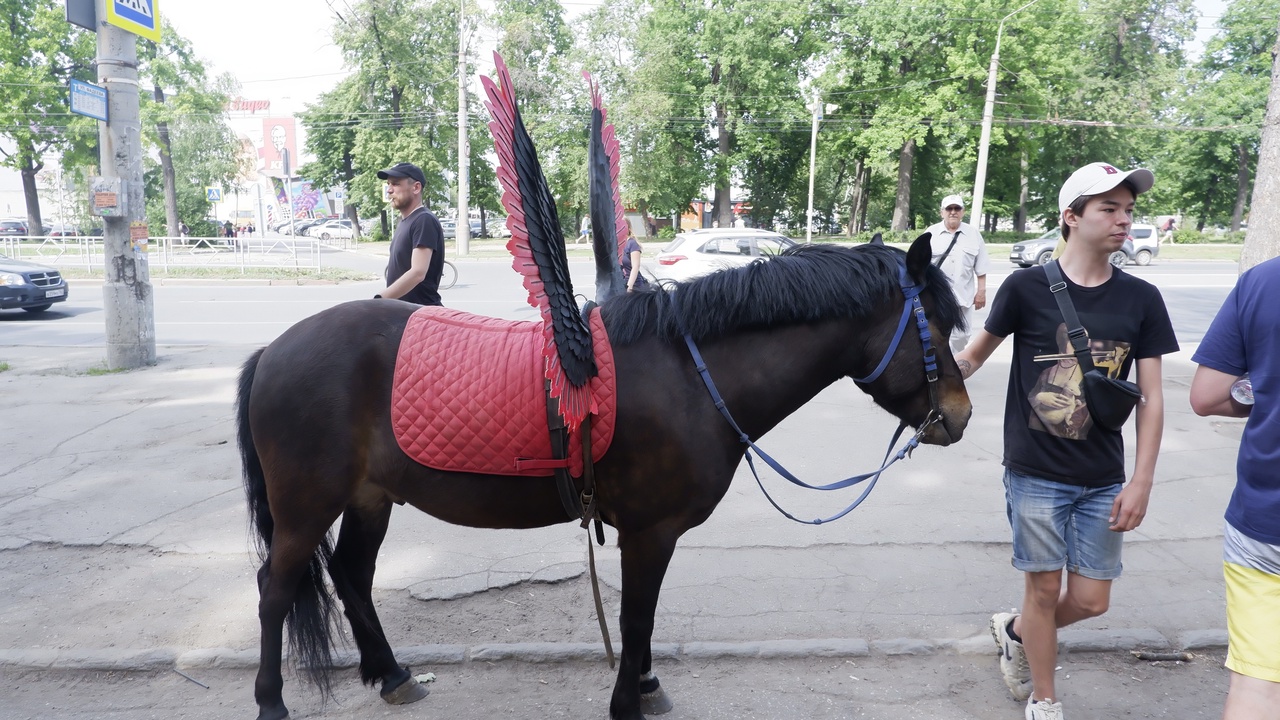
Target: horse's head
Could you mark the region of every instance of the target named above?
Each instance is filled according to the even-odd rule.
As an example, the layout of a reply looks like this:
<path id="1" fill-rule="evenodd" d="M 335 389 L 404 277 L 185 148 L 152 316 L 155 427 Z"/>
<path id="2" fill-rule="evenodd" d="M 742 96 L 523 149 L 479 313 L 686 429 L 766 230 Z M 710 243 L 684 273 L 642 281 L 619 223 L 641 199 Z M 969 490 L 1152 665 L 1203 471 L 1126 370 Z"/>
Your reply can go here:
<path id="1" fill-rule="evenodd" d="M 899 256 L 899 291 L 892 294 L 877 312 L 855 364 L 854 379 L 876 403 L 918 429 L 924 426 L 921 442 L 944 445 L 957 441 L 962 437 L 972 409 L 960 372 L 950 351 L 948 339 L 953 328 L 964 319 L 946 276 L 932 264 L 931 236 L 926 233 L 915 240 L 904 258 Z M 883 245 L 877 233 L 871 244 Z"/>

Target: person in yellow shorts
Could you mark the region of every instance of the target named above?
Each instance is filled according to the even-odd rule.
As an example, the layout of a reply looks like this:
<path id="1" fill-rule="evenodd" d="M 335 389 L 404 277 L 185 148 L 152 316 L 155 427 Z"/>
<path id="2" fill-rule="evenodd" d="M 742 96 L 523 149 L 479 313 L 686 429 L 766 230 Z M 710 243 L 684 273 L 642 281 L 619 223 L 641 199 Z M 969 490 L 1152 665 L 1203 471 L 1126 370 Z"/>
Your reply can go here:
<path id="1" fill-rule="evenodd" d="M 1199 365 L 1191 386 L 1191 405 L 1196 414 L 1247 418 L 1237 461 L 1237 482 L 1227 509 L 1224 533 L 1224 557 L 1229 643 L 1227 666 L 1232 672 L 1223 720 L 1280 720 L 1280 474 L 1276 470 L 1280 457 L 1280 303 L 1275 302 L 1273 287 L 1280 287 L 1280 257 L 1260 264 L 1242 274 L 1192 358 Z"/>

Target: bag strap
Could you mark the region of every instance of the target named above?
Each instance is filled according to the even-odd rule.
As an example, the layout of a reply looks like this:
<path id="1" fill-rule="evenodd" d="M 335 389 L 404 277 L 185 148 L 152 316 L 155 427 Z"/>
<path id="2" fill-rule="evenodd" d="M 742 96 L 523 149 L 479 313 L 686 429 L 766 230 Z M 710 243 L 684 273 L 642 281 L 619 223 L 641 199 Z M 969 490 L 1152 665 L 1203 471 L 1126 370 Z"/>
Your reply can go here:
<path id="1" fill-rule="evenodd" d="M 1082 371 L 1086 373 L 1094 369 L 1091 349 L 1089 345 L 1087 332 L 1082 326 L 1070 297 L 1067 284 L 1061 272 L 1058 261 L 1054 259 L 1043 266 L 1050 283 L 1049 289 L 1058 305 L 1068 330 L 1068 337 Z"/>
<path id="2" fill-rule="evenodd" d="M 935 267 L 941 267 L 942 264 L 949 255 L 956 243 L 961 231 L 958 228 L 953 234 L 952 240 L 942 255 L 933 263 Z"/>

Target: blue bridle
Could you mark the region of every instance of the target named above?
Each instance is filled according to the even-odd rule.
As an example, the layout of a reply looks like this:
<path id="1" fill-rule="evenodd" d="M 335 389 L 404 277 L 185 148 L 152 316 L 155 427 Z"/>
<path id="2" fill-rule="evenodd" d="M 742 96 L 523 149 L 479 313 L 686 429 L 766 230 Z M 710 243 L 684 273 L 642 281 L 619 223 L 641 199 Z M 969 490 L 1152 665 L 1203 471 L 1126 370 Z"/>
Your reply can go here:
<path id="1" fill-rule="evenodd" d="M 890 442 L 882 465 L 876 470 L 825 485 L 811 485 L 801 481 L 761 449 L 737 425 L 712 379 L 706 364 L 695 342 L 688 333 L 681 333 L 695 363 L 695 368 L 706 386 L 716 407 L 746 446 L 745 456 L 749 467 L 766 498 L 782 515 L 794 521 L 806 524 L 818 525 L 842 518 L 859 505 L 871 492 L 883 471 L 896 462 L 905 458 L 918 446 L 921 438 L 930 426 L 942 419 L 937 392 L 938 372 L 936 356 L 926 314 L 919 297 L 925 285 L 910 282 L 905 267 L 899 264 L 899 281 L 904 297 L 904 307 L 893 339 L 876 368 L 864 378 L 854 378 L 854 382 L 864 384 L 872 383 L 880 377 L 899 347 L 910 319 L 914 316 L 917 330 L 922 343 L 924 364 L 931 407 L 926 419 L 913 436 L 894 454 L 893 448 L 908 425 L 907 421 L 901 421 Z M 867 480 L 871 481 L 855 501 L 843 510 L 830 517 L 811 520 L 800 520 L 778 505 L 763 486 L 753 461 L 751 450 L 756 451 L 763 461 L 791 483 L 808 489 L 828 491 L 849 487 Z M 676 293 L 672 292 L 672 303 L 676 304 Z"/>

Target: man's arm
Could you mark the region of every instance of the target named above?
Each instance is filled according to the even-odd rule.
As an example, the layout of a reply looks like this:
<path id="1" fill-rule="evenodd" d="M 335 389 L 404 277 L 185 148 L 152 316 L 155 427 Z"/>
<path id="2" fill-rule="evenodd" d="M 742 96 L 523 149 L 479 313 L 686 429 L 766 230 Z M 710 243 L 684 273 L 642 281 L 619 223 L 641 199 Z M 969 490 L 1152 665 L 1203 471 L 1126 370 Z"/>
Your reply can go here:
<path id="1" fill-rule="evenodd" d="M 979 310 L 986 306 L 987 301 L 986 296 L 986 274 L 976 276 L 976 291 L 974 301 L 974 309 Z"/>
<path id="2" fill-rule="evenodd" d="M 984 329 L 981 329 L 965 349 L 954 357 L 964 379 L 968 379 L 979 369 L 1002 342 L 1004 338 L 992 334 Z"/>
<path id="3" fill-rule="evenodd" d="M 401 277 L 396 280 L 380 294 L 385 298 L 401 298 L 425 279 L 432 258 L 433 250 L 429 248 L 415 247 L 411 255 L 411 266 Z"/>
<path id="4" fill-rule="evenodd" d="M 1229 390 L 1238 377 L 1200 364 L 1197 369 L 1190 388 L 1190 400 L 1193 411 L 1202 416 L 1249 417 L 1252 405 L 1244 405 L 1234 400 Z"/>
<path id="5" fill-rule="evenodd" d="M 1144 398 L 1139 404 L 1136 415 L 1137 429 L 1137 442 L 1134 473 L 1114 502 L 1110 517 L 1110 529 L 1119 532 L 1129 531 L 1139 526 L 1145 517 L 1153 483 L 1155 466 L 1162 439 L 1164 416 L 1162 380 L 1162 357 L 1142 358 L 1137 361 L 1138 384 Z"/>

